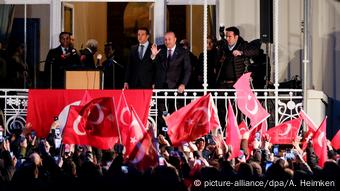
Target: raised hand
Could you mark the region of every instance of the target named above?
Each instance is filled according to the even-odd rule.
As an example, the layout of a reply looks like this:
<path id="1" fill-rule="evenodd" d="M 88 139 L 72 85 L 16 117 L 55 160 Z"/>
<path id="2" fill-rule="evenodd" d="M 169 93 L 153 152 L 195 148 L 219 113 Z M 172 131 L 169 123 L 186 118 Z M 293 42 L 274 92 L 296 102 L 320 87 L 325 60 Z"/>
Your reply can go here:
<path id="1" fill-rule="evenodd" d="M 154 59 L 158 53 L 159 53 L 161 49 L 158 50 L 157 47 L 158 46 L 154 43 L 151 47 L 151 54 L 152 52 L 151 58 Z"/>

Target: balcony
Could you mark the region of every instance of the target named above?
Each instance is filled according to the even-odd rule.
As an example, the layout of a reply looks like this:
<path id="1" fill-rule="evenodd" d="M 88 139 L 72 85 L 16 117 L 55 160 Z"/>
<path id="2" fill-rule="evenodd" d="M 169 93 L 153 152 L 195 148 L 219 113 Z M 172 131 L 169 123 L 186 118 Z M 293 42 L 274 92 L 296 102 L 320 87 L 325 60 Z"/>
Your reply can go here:
<path id="1" fill-rule="evenodd" d="M 254 89 L 255 94 L 260 102 L 270 115 L 270 116 L 267 120 L 269 128 L 289 119 L 297 117 L 302 107 L 303 100 L 302 91 L 301 89 L 279 89 L 277 92 L 273 89 Z M 6 130 L 6 134 L 12 132 L 16 129 L 20 129 L 25 128 L 28 102 L 28 89 L 0 89 L 0 97 L 1 117 L 0 122 L 3 123 Z M 188 89 L 183 94 L 179 94 L 176 89 L 169 90 L 167 89 L 154 89 L 152 99 L 150 106 L 149 121 L 155 126 L 157 126 L 157 106 L 159 102 L 168 103 L 170 99 L 176 105 L 186 105 L 196 98 L 204 95 L 205 91 L 202 89 Z M 227 107 L 227 100 L 229 99 L 235 107 L 236 94 L 234 89 L 211 89 L 206 92 L 211 93 L 215 103 L 218 103 L 219 107 L 223 106 Z M 236 114 L 240 113 L 236 106 L 234 110 Z M 242 118 L 245 116 L 239 116 Z"/>

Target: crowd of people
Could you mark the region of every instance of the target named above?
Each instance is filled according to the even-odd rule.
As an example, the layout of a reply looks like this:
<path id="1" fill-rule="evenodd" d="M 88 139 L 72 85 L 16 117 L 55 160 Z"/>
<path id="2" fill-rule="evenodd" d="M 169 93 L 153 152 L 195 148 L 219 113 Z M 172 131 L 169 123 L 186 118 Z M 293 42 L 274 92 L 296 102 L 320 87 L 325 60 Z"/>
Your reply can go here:
<path id="1" fill-rule="evenodd" d="M 255 139 L 250 149 L 248 143 L 249 134 L 245 133 L 242 137 L 241 148 L 243 152 L 236 158 L 230 158 L 231 148 L 223 142 L 219 135 L 209 134 L 192 142 L 183 143 L 181 146 L 175 147 L 163 136 L 159 135 L 157 139 L 158 163 L 143 170 L 138 169 L 124 157 L 124 145 L 116 144 L 111 150 L 101 150 L 85 145 L 59 145 L 58 138 L 55 134 L 55 129 L 59 126 L 53 125 L 49 136 L 45 139 L 38 139 L 28 125 L 23 131 L 17 131 L 1 140 L 0 157 L 0 190 L 66 190 L 123 189 L 130 190 L 134 189 L 179 191 L 183 190 L 223 190 L 227 189 L 236 190 L 253 189 L 257 190 L 280 189 L 292 190 L 298 188 L 309 186 L 313 190 L 335 190 L 339 187 L 340 173 L 340 163 L 339 156 L 329 143 L 327 144 L 328 150 L 328 158 L 322 169 L 318 164 L 318 158 L 315 154 L 310 141 L 305 151 L 301 150 L 299 139 L 293 141 L 291 147 L 283 148 L 275 151 L 275 146 L 271 145 L 265 135 L 260 139 Z M 254 181 L 259 182 L 271 181 L 276 183 L 266 186 L 256 186 Z M 230 185 L 226 188 L 226 181 L 241 181 L 236 185 Z M 288 180 L 289 185 L 282 185 L 282 180 L 285 184 Z"/>

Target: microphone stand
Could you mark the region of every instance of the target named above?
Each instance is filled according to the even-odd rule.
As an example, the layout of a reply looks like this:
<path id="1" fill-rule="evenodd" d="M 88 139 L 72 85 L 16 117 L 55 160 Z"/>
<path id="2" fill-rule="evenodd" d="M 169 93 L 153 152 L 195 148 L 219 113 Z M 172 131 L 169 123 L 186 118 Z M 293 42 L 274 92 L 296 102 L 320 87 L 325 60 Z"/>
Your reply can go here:
<path id="1" fill-rule="evenodd" d="M 49 78 L 50 82 L 50 89 L 54 88 L 53 87 L 52 85 L 53 79 L 53 64 L 55 59 L 53 57 L 52 60 L 49 62 L 50 66 L 50 72 L 49 70 L 50 74 L 50 80 Z"/>

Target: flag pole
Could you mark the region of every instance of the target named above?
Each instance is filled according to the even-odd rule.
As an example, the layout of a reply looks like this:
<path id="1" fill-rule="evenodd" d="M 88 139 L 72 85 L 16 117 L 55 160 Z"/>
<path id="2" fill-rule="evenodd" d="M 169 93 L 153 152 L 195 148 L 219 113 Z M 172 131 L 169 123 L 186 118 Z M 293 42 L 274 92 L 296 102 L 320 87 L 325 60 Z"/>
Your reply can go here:
<path id="1" fill-rule="evenodd" d="M 116 122 L 118 135 L 119 139 L 119 143 L 122 144 L 122 139 L 119 125 L 117 115 L 116 108 L 115 110 L 115 115 L 114 113 L 115 117 L 115 120 Z M 112 100 L 115 107 L 114 98 L 115 97 L 112 97 Z M 124 92 L 124 88 L 122 91 L 122 95 Z"/>

